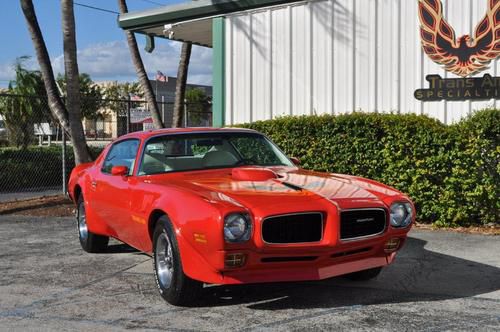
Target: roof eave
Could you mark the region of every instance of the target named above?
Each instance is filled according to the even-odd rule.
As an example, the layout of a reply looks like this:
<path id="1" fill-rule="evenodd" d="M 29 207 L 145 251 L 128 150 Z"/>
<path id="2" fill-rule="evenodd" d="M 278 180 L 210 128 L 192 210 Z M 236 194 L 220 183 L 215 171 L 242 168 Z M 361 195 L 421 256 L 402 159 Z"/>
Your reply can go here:
<path id="1" fill-rule="evenodd" d="M 160 25 L 177 23 L 192 20 L 221 15 L 263 7 L 279 5 L 287 3 L 299 2 L 304 0 L 287 1 L 283 0 L 213 0 L 211 1 L 195 1 L 183 4 L 162 7 L 140 12 L 133 12 L 119 15 L 118 22 L 119 26 L 125 30 L 130 30 L 134 31 Z"/>

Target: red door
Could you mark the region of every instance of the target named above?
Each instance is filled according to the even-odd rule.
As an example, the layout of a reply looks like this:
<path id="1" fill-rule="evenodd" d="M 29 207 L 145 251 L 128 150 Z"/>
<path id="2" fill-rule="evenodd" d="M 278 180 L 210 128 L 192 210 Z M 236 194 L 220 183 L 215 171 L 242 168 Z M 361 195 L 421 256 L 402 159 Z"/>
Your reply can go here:
<path id="1" fill-rule="evenodd" d="M 135 223 L 132 219 L 131 212 L 131 194 L 130 181 L 134 181 L 133 173 L 140 140 L 134 139 L 129 140 L 119 141 L 113 144 L 103 162 L 100 170 L 96 170 L 95 176 L 92 182 L 95 212 L 100 220 L 106 224 L 112 232 L 112 235 L 122 241 L 133 246 L 137 246 L 134 234 Z M 111 168 L 115 166 L 125 166 L 129 168 L 129 172 L 127 176 L 117 175 L 111 175 Z"/>

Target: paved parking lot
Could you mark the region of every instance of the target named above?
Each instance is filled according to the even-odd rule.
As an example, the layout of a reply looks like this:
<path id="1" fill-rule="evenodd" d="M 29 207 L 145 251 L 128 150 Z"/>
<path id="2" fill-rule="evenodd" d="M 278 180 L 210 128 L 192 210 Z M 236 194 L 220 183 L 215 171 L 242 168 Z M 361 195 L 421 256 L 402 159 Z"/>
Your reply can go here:
<path id="1" fill-rule="evenodd" d="M 257 331 L 276 330 L 416 330 L 500 330 L 500 237 L 440 232 L 412 231 L 410 239 L 394 264 L 386 269 L 376 281 L 357 283 L 338 278 L 317 282 L 272 284 L 228 287 L 214 286 L 206 288 L 198 306 L 194 308 L 180 308 L 171 306 L 164 302 L 157 293 L 153 278 L 150 258 L 118 243 L 114 243 L 107 254 L 86 254 L 80 248 L 72 218 L 43 218 L 0 215 L 0 330 L 119 330 L 128 329 L 190 331 L 253 330 Z"/>

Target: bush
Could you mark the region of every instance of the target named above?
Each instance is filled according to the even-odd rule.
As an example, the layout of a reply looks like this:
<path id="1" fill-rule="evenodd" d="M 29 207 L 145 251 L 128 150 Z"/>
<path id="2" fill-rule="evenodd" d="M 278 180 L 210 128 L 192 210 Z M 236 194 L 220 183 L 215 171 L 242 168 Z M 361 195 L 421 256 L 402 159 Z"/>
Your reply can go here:
<path id="1" fill-rule="evenodd" d="M 499 144 L 500 138 L 500 110 L 488 109 L 477 113 L 455 125 L 450 127 L 454 140 L 454 145 L 448 154 L 452 164 L 450 171 L 445 180 L 445 189 L 443 197 L 441 224 L 477 224 L 500 223 L 499 213 L 500 209 L 500 148 Z"/>
<path id="2" fill-rule="evenodd" d="M 392 186 L 408 194 L 415 202 L 419 220 L 444 225 L 465 225 L 498 222 L 499 152 L 498 147 L 500 110 L 485 110 L 477 113 L 472 117 L 452 126 L 446 126 L 437 121 L 425 116 L 409 115 L 356 113 L 336 116 L 318 116 L 284 117 L 273 120 L 257 122 L 242 126 L 263 132 L 272 138 L 288 155 L 300 158 L 304 168 L 337 173 L 345 173 L 374 179 Z"/>
<path id="3" fill-rule="evenodd" d="M 0 148 L 0 192 L 5 191 L 24 190 L 55 187 L 62 187 L 62 152 L 60 146 L 41 147 L 33 146 L 26 149 L 10 148 Z M 66 168 L 68 177 L 71 170 L 75 166 L 73 153 L 69 145 L 66 153 Z M 92 148 L 92 154 L 97 156 L 100 150 Z"/>

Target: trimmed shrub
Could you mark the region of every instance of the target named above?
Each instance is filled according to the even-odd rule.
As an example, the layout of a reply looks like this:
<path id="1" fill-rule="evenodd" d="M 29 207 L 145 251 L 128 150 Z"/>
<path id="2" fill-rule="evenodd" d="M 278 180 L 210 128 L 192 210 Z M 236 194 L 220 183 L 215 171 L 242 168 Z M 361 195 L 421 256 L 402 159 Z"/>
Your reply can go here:
<path id="1" fill-rule="evenodd" d="M 60 146 L 41 147 L 33 146 L 26 149 L 12 148 L 0 148 L 0 192 L 5 191 L 28 190 L 43 188 L 62 187 L 62 152 Z M 68 145 L 66 159 L 66 167 L 68 178 L 70 172 L 75 164 L 72 149 Z M 91 153 L 96 156 L 102 149 L 91 148 Z"/>
<path id="2" fill-rule="evenodd" d="M 303 168 L 329 172 L 350 174 L 373 179 L 392 186 L 408 194 L 416 205 L 419 220 L 443 225 L 465 225 L 498 222 L 498 190 L 499 185 L 498 146 L 498 131 L 500 110 L 490 110 L 480 112 L 454 126 L 446 126 L 435 120 L 425 116 L 409 115 L 356 113 L 336 116 L 325 115 L 320 116 L 284 117 L 273 120 L 256 122 L 242 126 L 263 132 L 275 141 L 288 155 L 301 158 Z"/>
<path id="3" fill-rule="evenodd" d="M 458 224 L 463 225 L 500 223 L 500 144 L 500 110 L 488 109 L 477 113 L 449 128 L 453 136 L 454 147 L 447 152 L 452 165 L 449 173 L 445 180 L 444 194 L 442 198 L 442 217 L 438 224 Z"/>

